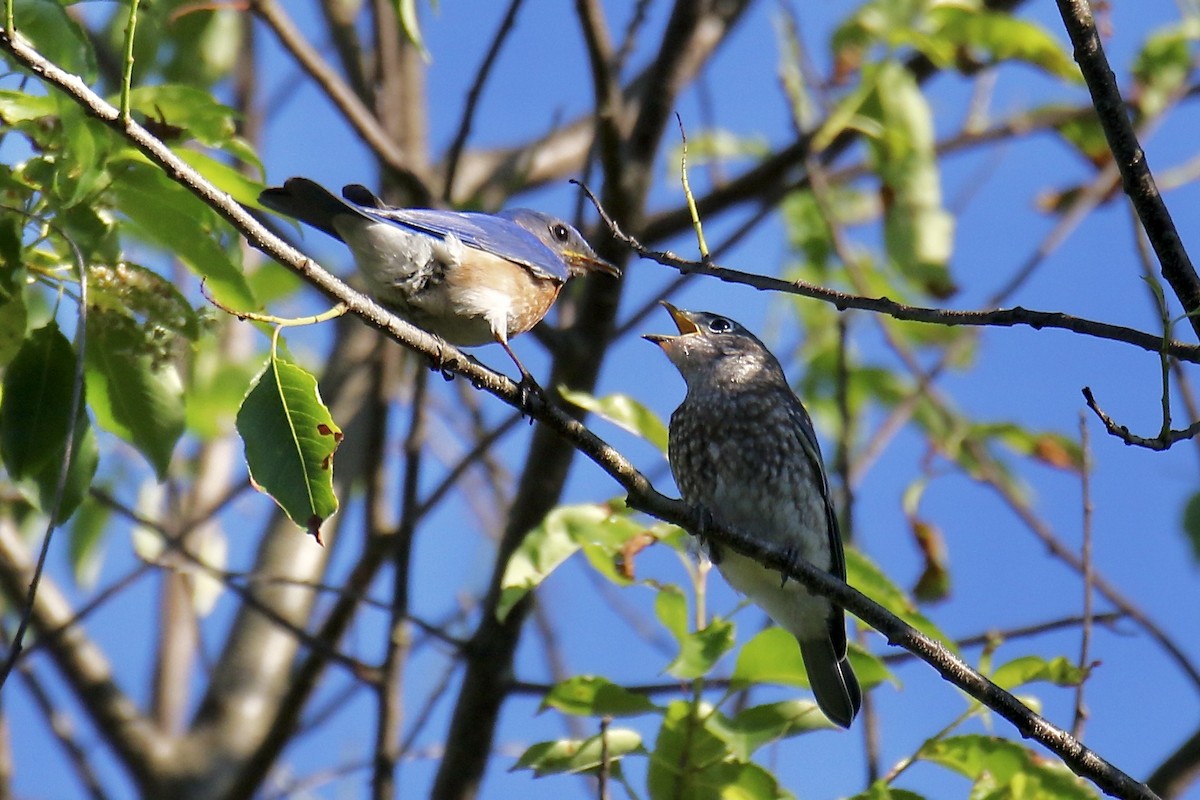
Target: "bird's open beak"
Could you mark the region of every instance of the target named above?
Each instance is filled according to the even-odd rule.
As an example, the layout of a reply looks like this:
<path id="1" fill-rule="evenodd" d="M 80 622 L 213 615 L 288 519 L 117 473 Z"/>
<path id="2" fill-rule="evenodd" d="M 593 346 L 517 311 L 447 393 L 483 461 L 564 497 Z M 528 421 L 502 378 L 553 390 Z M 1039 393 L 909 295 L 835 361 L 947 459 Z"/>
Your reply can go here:
<path id="1" fill-rule="evenodd" d="M 601 272 L 616 277 L 620 277 L 621 271 L 619 267 L 592 254 L 573 251 L 565 251 L 562 255 L 567 262 L 573 273 L 581 274 L 585 272 Z"/>
<path id="2" fill-rule="evenodd" d="M 700 329 L 692 318 L 690 312 L 679 309 L 668 302 L 661 300 L 661 305 L 669 312 L 679 332 L 679 336 L 660 334 L 651 334 L 643 335 L 643 338 L 661 346 L 682 336 L 698 333 Z"/>

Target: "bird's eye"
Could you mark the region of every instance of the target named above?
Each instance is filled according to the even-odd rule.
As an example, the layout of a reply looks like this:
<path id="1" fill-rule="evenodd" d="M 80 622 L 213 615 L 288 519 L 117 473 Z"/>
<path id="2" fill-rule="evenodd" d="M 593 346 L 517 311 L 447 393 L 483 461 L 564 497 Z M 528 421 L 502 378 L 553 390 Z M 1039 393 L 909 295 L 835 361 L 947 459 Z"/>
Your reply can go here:
<path id="1" fill-rule="evenodd" d="M 733 329 L 733 323 L 729 320 L 719 316 L 717 317 L 713 317 L 708 324 L 709 330 L 714 333 L 726 333 Z"/>
<path id="2" fill-rule="evenodd" d="M 569 231 L 566 225 L 562 223 L 556 223 L 551 226 L 551 232 L 553 236 L 557 241 L 565 243 L 569 238 Z"/>

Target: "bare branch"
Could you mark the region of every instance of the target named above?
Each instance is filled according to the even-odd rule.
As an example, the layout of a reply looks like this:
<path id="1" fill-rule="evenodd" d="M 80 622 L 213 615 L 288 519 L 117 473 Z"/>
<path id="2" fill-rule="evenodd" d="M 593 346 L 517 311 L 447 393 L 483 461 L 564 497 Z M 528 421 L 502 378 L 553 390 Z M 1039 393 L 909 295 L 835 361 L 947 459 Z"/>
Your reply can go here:
<path id="1" fill-rule="evenodd" d="M 1194 438 L 1200 433 L 1200 422 L 1194 423 L 1185 429 L 1179 430 L 1170 429 L 1160 433 L 1158 436 L 1149 438 L 1133 434 L 1127 427 L 1116 422 L 1100 408 L 1089 386 L 1083 387 L 1081 391 L 1089 408 L 1094 412 L 1109 434 L 1120 439 L 1127 445 L 1133 445 L 1156 451 L 1165 451 L 1177 442 Z"/>
<path id="2" fill-rule="evenodd" d="M 1200 335 L 1200 295 L 1200 281 L 1157 187 L 1125 107 L 1114 75 L 1107 61 L 1087 0 L 1057 0 L 1057 5 L 1074 48 L 1074 56 L 1082 71 L 1111 151 L 1121 173 L 1125 191 L 1134 206 L 1158 257 L 1163 276 L 1172 287 L 1196 333 Z"/>
<path id="3" fill-rule="evenodd" d="M 1165 351 L 1176 358 L 1193 363 L 1200 363 L 1200 346 L 1185 344 L 1126 327 L 1077 317 L 1065 313 L 1030 310 L 1020 307 L 982 311 L 963 311 L 911 306 L 895 302 L 886 297 L 872 298 L 827 288 L 799 280 L 791 281 L 722 267 L 715 264 L 684 259 L 669 251 L 653 251 L 623 231 L 587 186 L 580 185 L 590 197 L 613 236 L 643 257 L 676 269 L 683 275 L 699 274 L 717 278 L 721 281 L 822 300 L 832 304 L 840 311 L 851 308 L 871 311 L 902 320 L 954 326 L 977 326 L 1000 327 L 1028 326 L 1038 330 L 1049 328 L 1066 330 L 1099 338 L 1126 343 L 1157 354 Z"/>

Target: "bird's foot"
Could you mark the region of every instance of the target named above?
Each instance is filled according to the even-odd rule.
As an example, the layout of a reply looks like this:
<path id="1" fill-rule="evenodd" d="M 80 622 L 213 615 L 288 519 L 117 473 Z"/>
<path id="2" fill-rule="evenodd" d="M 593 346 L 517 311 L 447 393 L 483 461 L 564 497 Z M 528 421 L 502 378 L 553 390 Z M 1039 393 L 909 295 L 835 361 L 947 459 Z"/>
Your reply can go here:
<path id="1" fill-rule="evenodd" d="M 523 417 L 527 417 L 530 425 L 532 425 L 536 413 L 546 408 L 549 404 L 549 400 L 544 389 L 540 386 L 532 376 L 527 373 L 517 382 L 519 410 Z"/>
<path id="2" fill-rule="evenodd" d="M 695 534 L 701 541 L 707 551 L 709 559 L 714 565 L 720 563 L 722 559 L 722 551 L 719 545 L 709 538 L 709 533 L 716 525 L 713 515 L 706 507 L 696 507 L 698 526 Z"/>
<path id="3" fill-rule="evenodd" d="M 788 565 L 795 565 L 802 557 L 799 548 L 793 546 L 789 546 L 785 550 Z M 785 587 L 789 579 L 787 573 L 782 573 L 781 578 L 780 588 Z"/>
<path id="4" fill-rule="evenodd" d="M 455 373 L 448 368 L 444 351 L 439 346 L 439 353 L 435 356 L 429 356 L 429 368 L 433 371 L 437 371 L 446 382 L 452 381 L 455 377 Z"/>

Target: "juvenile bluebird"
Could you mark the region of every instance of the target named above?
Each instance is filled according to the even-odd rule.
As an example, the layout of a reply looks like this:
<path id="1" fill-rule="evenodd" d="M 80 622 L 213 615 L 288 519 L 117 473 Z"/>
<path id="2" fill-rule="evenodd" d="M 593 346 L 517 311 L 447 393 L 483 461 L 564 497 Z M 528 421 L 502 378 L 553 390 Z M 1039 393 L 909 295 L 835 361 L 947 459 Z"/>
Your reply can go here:
<path id="1" fill-rule="evenodd" d="M 808 413 L 791 389 L 780 364 L 759 339 L 736 322 L 713 313 L 682 311 L 665 302 L 680 335 L 648 335 L 643 337 L 659 345 L 687 382 L 687 396 L 670 418 L 668 455 L 671 469 L 684 500 L 719 523 L 799 554 L 813 565 L 845 581 L 846 572 L 843 549 L 817 439 Z M 730 585 L 751 599 L 798 640 L 816 703 L 830 720 L 848 729 L 861 706 L 861 691 L 847 658 L 847 639 L 843 610 L 746 556 L 709 545 L 710 558 Z"/>
<path id="2" fill-rule="evenodd" d="M 619 268 L 599 258 L 575 227 L 549 215 L 528 209 L 514 209 L 492 214 L 388 207 L 363 185 L 345 185 L 341 199 L 311 180 L 297 177 L 259 194 L 262 205 L 312 226 L 348 244 L 374 298 L 404 318 L 456 346 L 474 346 L 498 341 L 520 370 L 523 385 L 537 385 L 507 342 L 513 337 L 529 330 L 545 316 L 568 278 L 596 271 L 618 276 Z"/>

